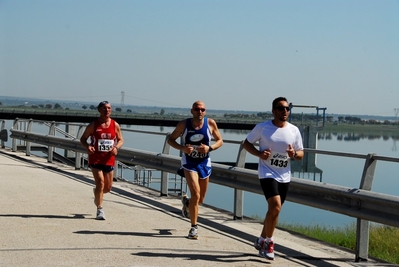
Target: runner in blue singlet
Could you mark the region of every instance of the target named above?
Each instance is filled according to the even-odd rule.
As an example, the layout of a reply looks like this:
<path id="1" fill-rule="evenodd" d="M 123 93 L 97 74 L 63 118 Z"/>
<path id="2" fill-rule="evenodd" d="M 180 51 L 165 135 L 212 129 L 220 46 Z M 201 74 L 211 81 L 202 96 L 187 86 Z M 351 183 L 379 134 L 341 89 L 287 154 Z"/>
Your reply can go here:
<path id="1" fill-rule="evenodd" d="M 190 191 L 191 198 L 188 200 L 187 196 L 182 196 L 183 208 L 183 215 L 190 218 L 191 226 L 188 236 L 191 239 L 198 239 L 198 228 L 197 224 L 198 214 L 198 207 L 200 203 L 203 203 L 209 183 L 209 177 L 211 173 L 211 161 L 208 153 L 217 149 L 223 145 L 223 140 L 216 123 L 213 119 L 205 117 L 206 111 L 205 104 L 201 101 L 197 101 L 193 103 L 191 110 L 192 118 L 186 119 L 179 122 L 175 129 L 170 135 L 168 139 L 168 144 L 184 153 L 181 160 L 182 164 L 182 171 L 181 175 L 185 177 Z M 182 137 L 182 145 L 175 141 L 178 137 Z M 215 143 L 211 145 L 210 142 L 213 136 Z M 187 211 L 187 205 L 189 212 L 189 217 Z"/>

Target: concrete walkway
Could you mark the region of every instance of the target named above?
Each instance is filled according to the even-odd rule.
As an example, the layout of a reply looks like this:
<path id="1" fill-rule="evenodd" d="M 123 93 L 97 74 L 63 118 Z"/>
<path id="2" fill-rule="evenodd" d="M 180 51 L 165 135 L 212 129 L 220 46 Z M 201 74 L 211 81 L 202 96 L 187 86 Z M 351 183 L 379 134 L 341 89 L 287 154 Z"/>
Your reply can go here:
<path id="1" fill-rule="evenodd" d="M 106 218 L 105 222 L 94 220 L 96 208 L 93 203 L 93 180 L 90 172 L 56 163 L 49 164 L 45 159 L 34 156 L 27 157 L 22 153 L 15 153 L 1 148 L 0 153 L 0 266 L 149 266 L 194 266 L 288 266 L 396 266 L 391 264 L 379 263 L 371 259 L 367 262 L 355 263 L 353 252 L 327 245 L 321 242 L 310 240 L 286 231 L 277 230 L 275 234 L 276 250 L 276 259 L 272 262 L 258 256 L 252 244 L 261 231 L 261 225 L 250 220 L 234 221 L 231 215 L 206 207 L 200 207 L 199 240 L 190 240 L 186 238 L 191 223 L 180 215 L 181 200 L 173 197 L 159 197 L 159 193 L 142 187 L 122 182 L 115 182 L 112 193 L 105 195 L 104 207 Z"/>

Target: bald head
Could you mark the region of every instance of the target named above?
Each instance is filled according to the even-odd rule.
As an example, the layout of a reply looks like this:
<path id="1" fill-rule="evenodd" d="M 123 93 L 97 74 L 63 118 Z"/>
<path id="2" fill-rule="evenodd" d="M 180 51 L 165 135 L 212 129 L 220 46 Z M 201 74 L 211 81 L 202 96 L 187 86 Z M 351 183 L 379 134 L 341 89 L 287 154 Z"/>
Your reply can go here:
<path id="1" fill-rule="evenodd" d="M 195 101 L 192 105 L 192 108 L 194 108 L 198 106 L 202 106 L 205 107 L 205 106 L 204 102 L 203 102 L 199 100 Z"/>

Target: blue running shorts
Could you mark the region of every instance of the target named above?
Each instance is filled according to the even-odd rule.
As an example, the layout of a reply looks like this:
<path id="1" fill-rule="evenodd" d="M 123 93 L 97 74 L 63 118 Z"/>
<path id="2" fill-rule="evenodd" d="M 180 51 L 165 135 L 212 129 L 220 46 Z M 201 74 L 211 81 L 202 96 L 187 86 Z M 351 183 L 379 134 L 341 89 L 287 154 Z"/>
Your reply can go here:
<path id="1" fill-rule="evenodd" d="M 181 176 L 184 177 L 184 173 L 183 169 L 185 169 L 189 171 L 197 172 L 200 179 L 204 179 L 208 178 L 211 174 L 212 170 L 212 168 L 206 165 L 202 164 L 184 164 L 178 171 L 177 173 Z"/>

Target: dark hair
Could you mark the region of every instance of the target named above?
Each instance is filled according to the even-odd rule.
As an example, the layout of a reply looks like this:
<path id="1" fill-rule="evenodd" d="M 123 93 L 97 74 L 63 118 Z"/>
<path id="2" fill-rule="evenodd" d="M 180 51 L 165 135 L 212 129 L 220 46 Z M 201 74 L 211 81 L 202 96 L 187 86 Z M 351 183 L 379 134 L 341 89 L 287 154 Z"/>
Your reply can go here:
<path id="1" fill-rule="evenodd" d="M 272 103 L 272 109 L 275 109 L 276 105 L 277 107 L 278 102 L 283 101 L 287 102 L 288 104 L 288 100 L 284 97 L 279 97 L 275 99 L 274 99 Z"/>
<path id="2" fill-rule="evenodd" d="M 109 103 L 108 101 L 103 101 L 99 103 L 97 107 L 97 109 L 99 109 L 106 104 L 110 104 Z"/>

